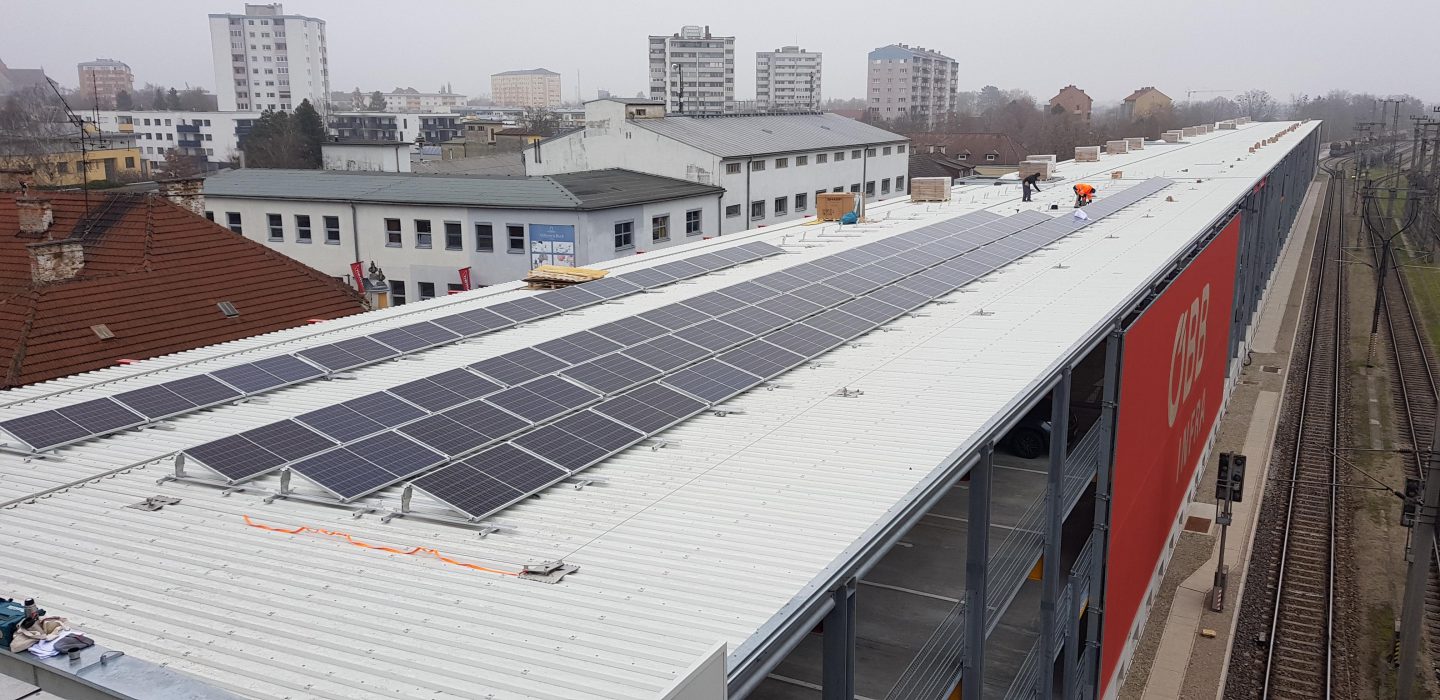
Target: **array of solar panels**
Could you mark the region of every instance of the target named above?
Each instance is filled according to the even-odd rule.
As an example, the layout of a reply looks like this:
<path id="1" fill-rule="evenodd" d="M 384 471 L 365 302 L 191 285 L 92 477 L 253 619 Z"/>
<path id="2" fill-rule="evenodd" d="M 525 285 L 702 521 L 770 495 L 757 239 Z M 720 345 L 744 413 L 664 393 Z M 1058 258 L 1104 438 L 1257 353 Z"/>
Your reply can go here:
<path id="1" fill-rule="evenodd" d="M 1 422 L 0 427 L 35 451 L 46 450 L 187 413 L 336 372 L 340 372 L 602 302 L 781 253 L 782 249 L 764 242 L 752 242 L 621 275 L 422 322 L 168 382 Z"/>
<path id="2" fill-rule="evenodd" d="M 876 328 L 1171 184 L 1160 178 L 1132 187 L 1090 207 L 1090 222 L 1029 212 L 1003 218 L 988 212 L 976 212 L 871 243 L 672 304 L 186 450 L 187 455 L 236 484 L 287 467 L 346 503 L 410 478 L 414 486 L 472 518 L 481 518 L 574 474 L 646 438 Z"/>

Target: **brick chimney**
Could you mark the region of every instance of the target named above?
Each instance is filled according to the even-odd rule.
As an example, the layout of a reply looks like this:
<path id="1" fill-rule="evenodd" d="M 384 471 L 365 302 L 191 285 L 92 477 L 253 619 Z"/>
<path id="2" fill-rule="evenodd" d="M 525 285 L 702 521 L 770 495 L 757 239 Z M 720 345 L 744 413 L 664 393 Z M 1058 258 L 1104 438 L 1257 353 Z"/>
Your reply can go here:
<path id="1" fill-rule="evenodd" d="M 56 241 L 49 240 L 30 244 L 26 247 L 30 256 L 30 264 L 33 282 L 37 285 L 64 281 L 78 276 L 84 267 L 84 253 L 83 246 L 78 240 L 69 239 Z"/>
<path id="2" fill-rule="evenodd" d="M 22 185 L 27 185 L 33 183 L 33 169 L 27 168 L 0 168 L 0 192 L 18 191 L 22 189 Z"/>
<path id="3" fill-rule="evenodd" d="M 168 179 L 158 181 L 160 195 L 173 203 L 192 212 L 198 216 L 204 216 L 205 210 L 205 200 L 203 192 L 203 178 L 197 177 Z"/>
<path id="4" fill-rule="evenodd" d="M 21 196 L 16 198 L 17 217 L 21 234 L 33 236 L 46 234 L 54 220 L 50 199 L 41 197 Z"/>

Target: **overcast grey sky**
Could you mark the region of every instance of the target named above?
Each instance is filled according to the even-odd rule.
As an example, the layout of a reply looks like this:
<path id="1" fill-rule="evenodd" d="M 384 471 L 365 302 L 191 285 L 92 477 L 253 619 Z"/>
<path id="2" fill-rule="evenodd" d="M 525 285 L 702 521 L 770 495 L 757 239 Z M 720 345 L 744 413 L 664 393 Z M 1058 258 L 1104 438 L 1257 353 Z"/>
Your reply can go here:
<path id="1" fill-rule="evenodd" d="M 1117 101 L 1138 86 L 1154 85 L 1178 100 L 1189 90 L 1263 88 L 1283 102 L 1292 93 L 1318 94 L 1333 88 L 1440 99 L 1439 0 L 1208 0 L 968 1 L 870 0 L 685 2 L 681 0 L 551 0 L 547 2 L 486 2 L 478 0 L 286 0 L 285 11 L 326 20 L 333 90 L 385 90 L 404 85 L 432 92 L 447 82 L 466 95 L 488 93 L 491 72 L 542 66 L 562 73 L 565 99 L 576 98 L 576 74 L 586 100 L 599 88 L 630 96 L 647 86 L 646 35 L 674 33 L 686 24 L 709 25 L 713 34 L 737 36 L 737 98 L 753 97 L 755 52 L 793 44 L 824 53 L 824 97 L 863 97 L 867 51 L 893 42 L 938 49 L 961 62 L 961 90 L 975 90 L 987 84 L 1027 90 L 1043 101 L 1067 83 L 1076 83 L 1099 101 Z M 63 85 L 76 85 L 75 63 L 105 56 L 131 65 L 137 82 L 214 87 L 206 15 L 212 12 L 242 12 L 244 0 L 71 0 L 0 0 L 0 60 L 13 67 L 42 67 Z M 1351 52 L 1365 36 L 1383 42 Z"/>

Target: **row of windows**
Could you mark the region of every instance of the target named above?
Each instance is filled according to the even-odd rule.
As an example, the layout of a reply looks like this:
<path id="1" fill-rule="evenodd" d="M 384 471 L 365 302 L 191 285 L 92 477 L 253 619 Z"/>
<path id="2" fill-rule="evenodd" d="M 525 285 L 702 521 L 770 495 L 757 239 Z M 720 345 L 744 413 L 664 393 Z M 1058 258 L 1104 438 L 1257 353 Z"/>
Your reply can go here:
<path id="1" fill-rule="evenodd" d="M 634 220 L 618 222 L 614 226 L 614 246 L 616 250 L 634 248 Z M 671 228 L 670 215 L 666 214 L 651 217 L 651 242 L 662 242 L 669 241 Z M 686 236 L 692 236 L 702 233 L 702 210 L 696 209 L 685 212 L 684 231 Z"/>
<path id="2" fill-rule="evenodd" d="M 395 305 L 404 305 L 407 300 L 407 286 L 405 281 L 392 279 L 388 280 L 390 289 L 390 304 Z M 420 282 L 416 285 L 418 289 L 418 299 L 422 301 L 428 299 L 434 298 L 436 293 L 436 284 L 431 282 Z M 463 291 L 461 283 L 447 283 L 447 293 Z"/>
<path id="3" fill-rule="evenodd" d="M 771 215 L 778 217 L 788 215 L 791 210 L 791 197 L 783 196 L 774 199 Z M 763 200 L 756 200 L 750 203 L 750 220 L 762 220 L 766 218 L 767 201 Z M 809 197 L 807 193 L 797 193 L 793 198 L 793 211 L 797 213 L 808 210 Z M 742 214 L 740 204 L 726 206 L 725 215 L 728 219 L 738 217 Z M 884 195 L 892 193 L 892 179 L 886 178 L 879 182 L 879 193 Z M 899 176 L 893 179 L 893 191 L 904 193 L 905 177 Z M 865 182 L 864 192 L 866 196 L 876 196 L 876 181 Z M 848 188 L 851 193 L 861 192 L 861 183 L 854 183 Z M 831 191 L 835 193 L 845 193 L 845 186 L 837 186 Z M 826 190 L 822 189 L 815 192 L 815 196 L 826 194 Z"/>
<path id="4" fill-rule="evenodd" d="M 829 162 L 832 157 L 835 162 L 843 162 L 846 158 L 846 151 L 837 151 L 832 154 L 828 153 L 822 153 L 814 154 L 815 164 L 823 164 Z M 877 149 L 872 147 L 864 149 L 855 149 L 849 152 L 850 159 L 859 159 L 863 157 L 873 157 L 877 155 Z M 902 144 L 894 147 L 886 146 L 879 151 L 881 155 L 903 154 L 907 153 L 907 146 Z M 770 161 L 762 159 L 750 161 L 750 171 L 755 172 L 765 171 Z M 792 157 L 778 157 L 773 160 L 773 168 L 782 169 L 791 167 Z M 742 172 L 742 164 L 738 162 L 725 163 L 726 174 L 738 174 Z M 800 167 L 808 165 L 810 161 L 810 155 L 793 156 L 794 167 Z"/>

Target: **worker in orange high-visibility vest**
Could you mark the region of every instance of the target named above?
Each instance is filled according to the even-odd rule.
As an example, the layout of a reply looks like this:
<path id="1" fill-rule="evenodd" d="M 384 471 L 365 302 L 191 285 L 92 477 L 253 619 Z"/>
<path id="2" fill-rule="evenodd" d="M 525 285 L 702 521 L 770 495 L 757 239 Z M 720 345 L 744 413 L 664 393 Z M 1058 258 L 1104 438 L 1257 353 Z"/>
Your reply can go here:
<path id="1" fill-rule="evenodd" d="M 1092 202 L 1096 191 L 1094 187 L 1085 183 L 1080 183 L 1075 185 L 1073 189 L 1077 197 L 1075 206 L 1078 208 Z"/>

